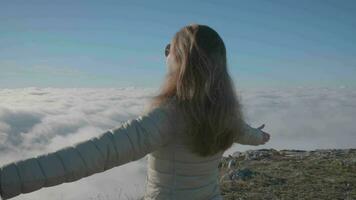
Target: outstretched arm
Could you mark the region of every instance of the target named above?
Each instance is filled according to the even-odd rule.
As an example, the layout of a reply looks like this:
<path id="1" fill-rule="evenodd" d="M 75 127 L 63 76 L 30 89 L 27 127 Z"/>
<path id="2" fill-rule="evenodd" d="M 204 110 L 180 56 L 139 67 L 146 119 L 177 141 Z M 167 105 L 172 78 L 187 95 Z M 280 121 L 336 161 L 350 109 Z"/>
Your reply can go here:
<path id="1" fill-rule="evenodd" d="M 98 173 L 129 162 L 140 159 L 157 148 L 166 144 L 171 140 L 172 136 L 171 132 L 172 126 L 169 110 L 164 107 L 157 107 L 149 112 L 140 116 L 135 119 L 127 121 L 120 126 L 105 132 L 98 136 L 82 142 L 58 150 L 54 152 L 41 155 L 35 157 L 6 164 L 0 168 L 0 196 L 4 199 L 8 199 L 23 193 L 28 193 L 42 188 L 56 185 L 67 182 L 72 182 L 96 173 Z"/>
<path id="2" fill-rule="evenodd" d="M 246 145 L 253 145 L 255 146 L 260 145 L 264 143 L 263 131 L 257 128 L 254 128 L 249 125 L 245 122 L 243 120 L 243 133 L 237 138 L 235 138 L 234 142 Z"/>

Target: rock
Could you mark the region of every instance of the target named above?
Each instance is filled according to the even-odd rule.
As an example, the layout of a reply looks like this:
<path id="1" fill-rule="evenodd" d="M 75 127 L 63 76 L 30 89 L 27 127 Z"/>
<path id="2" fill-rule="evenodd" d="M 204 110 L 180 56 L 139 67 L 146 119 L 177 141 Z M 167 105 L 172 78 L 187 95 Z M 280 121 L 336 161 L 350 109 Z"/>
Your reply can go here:
<path id="1" fill-rule="evenodd" d="M 254 174 L 251 170 L 246 168 L 246 169 L 235 170 L 231 171 L 229 175 L 231 180 L 236 180 L 240 179 L 245 181 L 246 180 L 252 178 L 252 177 Z"/>
<path id="2" fill-rule="evenodd" d="M 242 156 L 243 153 L 238 151 L 237 151 L 233 153 L 232 156 L 233 157 L 238 157 Z"/>
<path id="3" fill-rule="evenodd" d="M 278 151 L 277 151 L 273 149 L 261 149 L 257 150 L 247 150 L 245 153 L 245 160 L 253 160 L 268 159 L 273 157 L 274 155 L 279 154 Z"/>
<path id="4" fill-rule="evenodd" d="M 228 161 L 228 166 L 226 166 L 230 169 L 234 168 L 236 165 L 236 160 L 232 159 Z"/>

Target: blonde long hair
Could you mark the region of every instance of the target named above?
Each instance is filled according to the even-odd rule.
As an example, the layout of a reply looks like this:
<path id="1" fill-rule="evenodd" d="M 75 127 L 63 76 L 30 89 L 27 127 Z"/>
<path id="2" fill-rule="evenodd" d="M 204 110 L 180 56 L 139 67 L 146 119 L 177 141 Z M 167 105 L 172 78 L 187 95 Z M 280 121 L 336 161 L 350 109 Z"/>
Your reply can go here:
<path id="1" fill-rule="evenodd" d="M 189 137 L 191 141 L 189 147 L 193 153 L 203 156 L 208 156 L 226 150 L 231 147 L 234 142 L 234 138 L 238 137 L 242 131 L 242 123 L 243 115 L 239 98 L 235 92 L 233 82 L 228 72 L 227 66 L 226 49 L 223 41 L 216 31 L 205 25 L 195 24 L 191 24 L 180 29 L 174 36 L 171 43 L 171 53 L 178 65 L 178 69 L 168 73 L 158 95 L 154 96 L 151 102 L 151 107 L 158 106 L 173 98 L 177 100 L 176 102 L 184 116 L 184 120 L 187 124 L 185 132 Z"/>

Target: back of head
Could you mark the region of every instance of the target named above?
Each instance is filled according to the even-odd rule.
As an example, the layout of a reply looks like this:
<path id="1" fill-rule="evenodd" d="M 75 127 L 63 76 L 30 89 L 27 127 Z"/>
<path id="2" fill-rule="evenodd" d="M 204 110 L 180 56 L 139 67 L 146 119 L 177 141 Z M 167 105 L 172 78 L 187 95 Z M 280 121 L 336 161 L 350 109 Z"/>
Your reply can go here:
<path id="1" fill-rule="evenodd" d="M 182 113 L 187 124 L 185 132 L 190 139 L 189 148 L 195 153 L 201 156 L 209 156 L 228 149 L 233 143 L 235 137 L 241 133 L 242 127 L 242 114 L 238 96 L 236 94 L 232 79 L 228 73 L 227 66 L 226 49 L 223 41 L 217 32 L 207 25 L 191 24 L 180 29 L 174 36 L 171 42 L 171 49 L 170 53 L 173 57 L 176 63 L 176 69 L 169 71 L 158 95 L 154 97 L 151 106 L 154 107 L 173 99 L 176 106 Z"/>

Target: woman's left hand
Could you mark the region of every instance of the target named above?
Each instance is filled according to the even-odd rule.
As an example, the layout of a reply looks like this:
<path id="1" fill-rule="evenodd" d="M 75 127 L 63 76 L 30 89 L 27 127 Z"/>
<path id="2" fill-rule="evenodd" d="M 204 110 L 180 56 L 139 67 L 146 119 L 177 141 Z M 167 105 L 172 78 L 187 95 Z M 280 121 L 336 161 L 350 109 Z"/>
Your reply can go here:
<path id="1" fill-rule="evenodd" d="M 256 129 L 258 129 L 262 131 L 263 137 L 263 139 L 261 144 L 265 144 L 268 140 L 269 142 L 270 136 L 270 134 L 261 130 L 261 129 L 263 129 L 265 125 L 266 124 L 262 124 L 261 126 Z"/>

